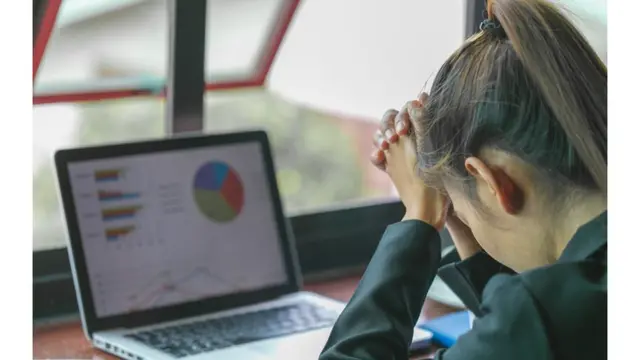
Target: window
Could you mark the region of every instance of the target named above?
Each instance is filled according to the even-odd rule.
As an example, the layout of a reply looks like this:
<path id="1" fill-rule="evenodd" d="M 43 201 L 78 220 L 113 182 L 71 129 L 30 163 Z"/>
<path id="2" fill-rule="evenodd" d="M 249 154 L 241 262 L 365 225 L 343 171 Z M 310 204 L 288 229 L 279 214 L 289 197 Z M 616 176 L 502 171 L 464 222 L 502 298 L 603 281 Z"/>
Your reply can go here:
<path id="1" fill-rule="evenodd" d="M 65 247 L 63 214 L 59 203 L 52 154 L 59 148 L 109 143 L 164 136 L 164 102 L 160 96 L 164 86 L 168 55 L 168 1 L 114 0 L 91 1 L 64 0 L 36 79 L 34 114 L 34 169 L 33 173 L 34 251 Z M 287 214 L 295 214 L 360 204 L 363 200 L 382 199 L 393 196 L 391 183 L 386 176 L 369 165 L 368 158 L 371 148 L 371 136 L 377 124 L 369 120 L 343 116 L 296 104 L 264 89 L 206 92 L 204 128 L 205 132 L 234 131 L 252 128 L 263 128 L 268 132 L 274 150 L 279 184 Z M 207 48 L 205 66 L 206 77 L 209 82 L 230 81 L 255 77 L 265 70 L 265 49 L 273 45 L 273 33 L 278 29 L 276 21 L 288 2 L 283 0 L 208 0 Z M 101 100 L 101 93 L 115 93 L 113 100 Z M 130 97 L 141 89 L 147 96 Z M 246 19 L 248 9 L 253 11 L 253 18 Z"/>
<path id="2" fill-rule="evenodd" d="M 63 0 L 54 30 L 46 49 L 36 83 L 36 95 L 66 92 L 81 92 L 98 87 L 110 89 L 129 88 L 145 88 L 163 86 L 168 69 L 169 33 L 168 21 L 169 15 L 168 0 Z M 283 16 L 292 0 L 207 0 L 207 16 L 205 70 L 207 82 L 240 81 L 254 77 L 265 70 L 266 63 L 263 54 L 269 51 L 280 22 L 287 20 Z M 116 68 L 116 72 L 99 71 L 104 68 Z"/>
<path id="3" fill-rule="evenodd" d="M 286 13 L 286 6 L 292 2 L 288 0 L 207 0 L 207 12 L 205 70 L 207 82 L 242 80 L 253 77 L 265 69 L 267 59 L 263 55 L 272 44 L 272 40 L 277 39 L 274 35 L 279 21 L 287 20 L 282 15 Z"/>
<path id="4" fill-rule="evenodd" d="M 169 41 L 167 21 L 168 17 L 166 0 L 157 1 L 129 0 L 63 0 L 59 10 L 55 25 L 42 60 L 36 81 L 35 91 L 36 95 L 67 92 L 84 92 L 98 88 L 146 88 L 163 82 L 167 72 Z M 104 69 L 115 69 L 115 71 L 104 71 Z"/>

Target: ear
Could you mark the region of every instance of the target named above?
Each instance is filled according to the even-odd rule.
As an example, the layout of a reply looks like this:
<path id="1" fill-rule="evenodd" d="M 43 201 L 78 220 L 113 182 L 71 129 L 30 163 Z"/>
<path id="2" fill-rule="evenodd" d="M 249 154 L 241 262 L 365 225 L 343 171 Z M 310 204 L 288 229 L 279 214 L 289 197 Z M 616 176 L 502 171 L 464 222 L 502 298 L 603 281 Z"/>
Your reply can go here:
<path id="1" fill-rule="evenodd" d="M 523 204 L 523 192 L 508 174 L 502 168 L 491 168 L 485 164 L 482 160 L 476 157 L 470 157 L 465 160 L 465 167 L 468 173 L 478 181 L 482 181 L 486 183 L 492 195 L 494 195 L 505 212 L 514 215 L 521 211 Z"/>

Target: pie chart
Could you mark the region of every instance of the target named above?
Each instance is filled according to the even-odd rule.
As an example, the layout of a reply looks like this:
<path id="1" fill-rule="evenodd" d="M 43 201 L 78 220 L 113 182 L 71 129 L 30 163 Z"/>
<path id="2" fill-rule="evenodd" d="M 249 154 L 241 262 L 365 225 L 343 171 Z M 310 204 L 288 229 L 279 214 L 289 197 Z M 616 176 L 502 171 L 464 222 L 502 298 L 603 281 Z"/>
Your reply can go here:
<path id="1" fill-rule="evenodd" d="M 212 221 L 222 223 L 233 221 L 241 212 L 244 204 L 244 192 L 242 183 L 240 178 L 236 171 L 227 164 L 219 161 L 214 161 L 206 163 L 199 168 L 195 175 L 193 189 L 194 200 L 203 216 Z"/>

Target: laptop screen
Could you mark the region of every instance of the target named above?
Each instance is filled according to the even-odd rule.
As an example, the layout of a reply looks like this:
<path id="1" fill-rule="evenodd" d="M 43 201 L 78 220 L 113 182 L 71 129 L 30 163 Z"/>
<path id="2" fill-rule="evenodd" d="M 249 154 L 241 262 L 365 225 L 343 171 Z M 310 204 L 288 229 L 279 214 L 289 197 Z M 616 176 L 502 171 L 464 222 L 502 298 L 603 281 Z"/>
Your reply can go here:
<path id="1" fill-rule="evenodd" d="M 282 285 L 288 281 L 268 179 L 260 144 L 256 142 L 155 153 L 70 163 L 68 168 L 72 191 L 96 314 L 99 318 L 130 313 L 209 298 Z"/>

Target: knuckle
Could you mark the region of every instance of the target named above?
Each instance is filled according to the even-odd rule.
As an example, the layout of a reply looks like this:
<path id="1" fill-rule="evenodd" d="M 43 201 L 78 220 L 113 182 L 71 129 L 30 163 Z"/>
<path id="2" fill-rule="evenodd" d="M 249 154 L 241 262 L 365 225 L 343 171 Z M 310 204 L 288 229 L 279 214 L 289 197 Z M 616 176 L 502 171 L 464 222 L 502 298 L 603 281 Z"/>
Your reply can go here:
<path id="1" fill-rule="evenodd" d="M 398 110 L 392 109 L 388 109 L 384 114 L 381 120 L 381 124 L 384 125 L 385 125 L 391 120 L 398 114 Z"/>

